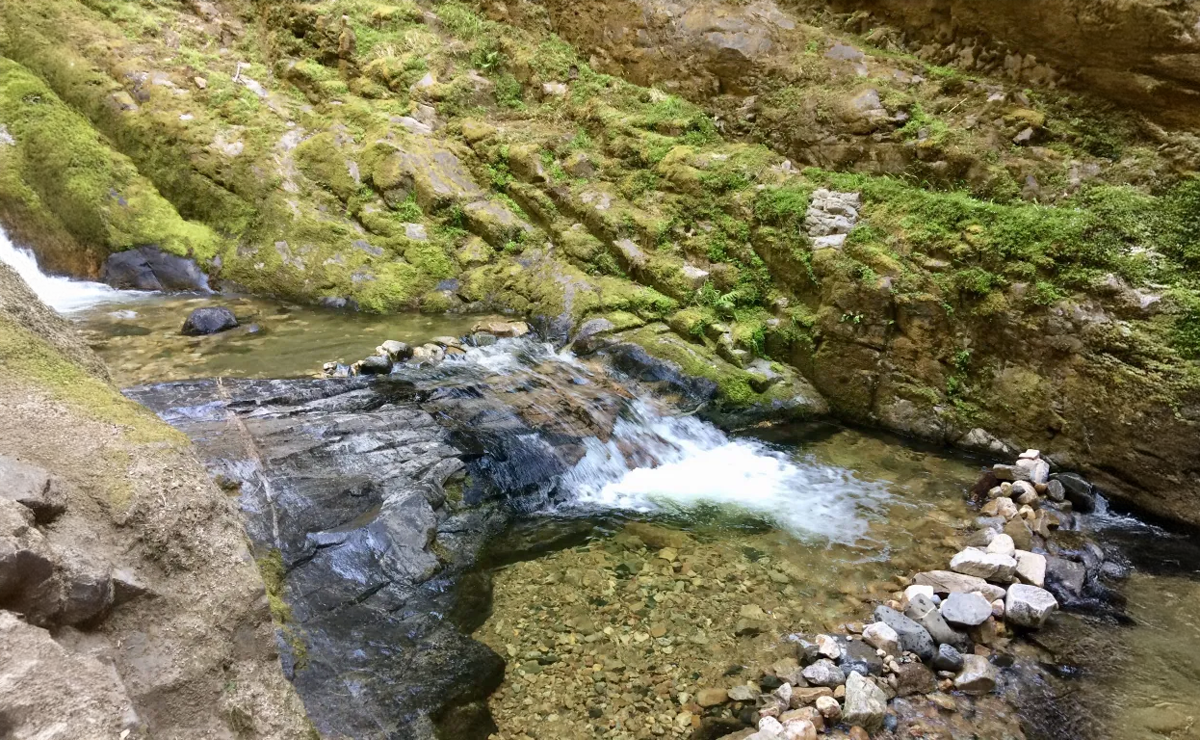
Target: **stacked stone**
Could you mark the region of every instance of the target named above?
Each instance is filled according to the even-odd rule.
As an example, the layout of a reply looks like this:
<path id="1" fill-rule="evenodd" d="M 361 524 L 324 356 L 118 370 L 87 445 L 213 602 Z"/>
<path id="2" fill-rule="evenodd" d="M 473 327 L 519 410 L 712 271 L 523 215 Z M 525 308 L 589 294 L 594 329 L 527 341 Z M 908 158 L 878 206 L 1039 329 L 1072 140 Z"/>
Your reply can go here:
<path id="1" fill-rule="evenodd" d="M 1009 628 L 1040 629 L 1059 607 L 1059 601 L 1046 587 L 1049 572 L 1058 587 L 1078 595 L 1088 569 L 1071 561 L 1037 552 L 1035 543 L 1045 544 L 1072 510 L 1090 511 L 1096 503 L 1089 483 L 1069 473 L 1050 477 L 1050 465 L 1037 450 L 1026 450 L 1013 465 L 997 464 L 983 478 L 987 493 L 978 530 L 969 537 L 968 545 L 951 559 L 948 569 L 917 573 L 894 599 L 876 607 L 870 624 L 845 626 L 847 635 L 791 636 L 798 646 L 797 657 L 776 661 L 758 682 L 701 692 L 705 707 L 738 701 L 754 708 L 758 726 L 726 736 L 727 740 L 790 740 L 815 737 L 829 725 L 848 724 L 850 736 L 860 740 L 889 724 L 888 701 L 920 693 L 949 710 L 956 707 L 951 691 L 977 697 L 995 690 L 999 674 L 989 657 Z M 1092 559 L 1102 564 L 1103 553 L 1089 552 Z"/>
<path id="2" fill-rule="evenodd" d="M 327 377 L 348 377 L 362 375 L 383 375 L 391 373 L 398 365 L 421 366 L 438 365 L 448 357 L 465 354 L 468 347 L 479 347 L 493 345 L 500 338 L 518 338 L 531 333 L 527 323 L 519 321 L 492 320 L 477 322 L 470 334 L 462 338 L 445 336 L 433 338 L 430 342 L 414 347 L 398 340 L 387 340 L 375 349 L 375 354 L 349 365 L 338 362 L 326 362 L 323 367 L 323 374 Z"/>

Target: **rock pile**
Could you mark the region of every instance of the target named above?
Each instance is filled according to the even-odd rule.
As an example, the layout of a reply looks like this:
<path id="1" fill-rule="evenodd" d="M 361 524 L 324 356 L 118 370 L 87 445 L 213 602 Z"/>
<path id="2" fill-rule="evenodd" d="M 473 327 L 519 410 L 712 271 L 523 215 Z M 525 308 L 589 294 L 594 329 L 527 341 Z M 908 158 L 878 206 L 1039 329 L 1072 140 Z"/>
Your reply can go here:
<path id="1" fill-rule="evenodd" d="M 1050 475 L 1050 464 L 1035 450 L 1028 450 L 1012 465 L 1000 464 L 988 471 L 975 489 L 986 491 L 979 528 L 949 563 L 949 569 L 916 573 L 904 590 L 874 609 L 870 624 L 845 626 L 847 634 L 793 635 L 795 657 L 786 657 L 765 670 L 763 678 L 714 693 L 702 692 L 712 707 L 734 702 L 736 715 L 758 726 L 724 736 L 729 740 L 789 740 L 815 737 L 828 726 L 848 725 L 850 737 L 863 738 L 880 729 L 891 729 L 898 719 L 887 705 L 895 698 L 923 693 L 937 706 L 954 708 L 953 693 L 977 698 L 996 689 L 1000 671 L 991 659 L 1016 630 L 1039 629 L 1059 607 L 1059 601 L 1046 585 L 1079 595 L 1088 575 L 1101 567 L 1103 556 L 1093 544 L 1081 563 L 1047 554 L 1052 533 L 1072 516 L 1073 505 L 1066 497 L 1068 486 L 1092 496 L 1090 485 L 1073 474 Z M 1086 561 L 1089 552 L 1095 566 L 1089 571 Z"/>
<path id="2" fill-rule="evenodd" d="M 807 233 L 812 240 L 812 249 L 841 248 L 850 232 L 858 222 L 858 209 L 860 205 L 860 197 L 859 193 L 831 191 L 823 188 L 815 191 L 807 211 L 805 224 Z"/>
<path id="3" fill-rule="evenodd" d="M 494 319 L 477 322 L 469 335 L 459 338 L 445 336 L 433 338 L 430 342 L 414 347 L 397 340 L 387 340 L 375 349 L 375 354 L 349 365 L 334 361 L 325 363 L 323 367 L 323 374 L 327 377 L 346 377 L 362 375 L 387 375 L 398 365 L 438 365 L 448 357 L 466 354 L 467 347 L 480 347 L 492 345 L 502 338 L 519 338 L 530 333 L 530 327 L 525 322 Z"/>

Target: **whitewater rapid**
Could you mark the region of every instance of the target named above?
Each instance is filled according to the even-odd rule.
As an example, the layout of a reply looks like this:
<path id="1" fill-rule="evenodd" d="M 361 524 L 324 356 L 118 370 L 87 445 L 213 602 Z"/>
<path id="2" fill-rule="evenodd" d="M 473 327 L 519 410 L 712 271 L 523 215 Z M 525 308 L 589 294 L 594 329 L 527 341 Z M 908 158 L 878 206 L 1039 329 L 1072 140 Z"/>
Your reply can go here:
<path id="1" fill-rule="evenodd" d="M 135 291 L 120 291 L 102 283 L 73 280 L 63 277 L 47 275 L 40 268 L 34 255 L 30 250 L 14 245 L 4 231 L 0 228 L 0 261 L 12 267 L 43 302 L 60 313 L 67 314 L 84 310 L 100 305 L 132 301 L 147 294 Z"/>

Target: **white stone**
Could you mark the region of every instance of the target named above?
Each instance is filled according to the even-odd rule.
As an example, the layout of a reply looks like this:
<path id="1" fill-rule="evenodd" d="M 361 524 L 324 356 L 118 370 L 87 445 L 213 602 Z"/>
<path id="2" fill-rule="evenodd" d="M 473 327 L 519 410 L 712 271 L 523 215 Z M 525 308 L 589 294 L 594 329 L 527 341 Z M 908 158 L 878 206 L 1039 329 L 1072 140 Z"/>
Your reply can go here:
<path id="1" fill-rule="evenodd" d="M 1040 456 L 1040 451 L 1035 449 L 1028 449 L 1019 455 L 1020 460 L 1021 459 L 1037 460 Z"/>
<path id="2" fill-rule="evenodd" d="M 828 719 L 834 719 L 841 715 L 841 707 L 839 702 L 831 696 L 821 696 L 816 699 L 815 706 L 822 716 Z"/>
<path id="3" fill-rule="evenodd" d="M 815 725 L 811 721 L 807 720 L 796 719 L 784 723 L 784 736 L 785 740 L 817 740 L 817 733 Z"/>
<path id="4" fill-rule="evenodd" d="M 1007 583 L 1011 581 L 1016 568 L 1016 561 L 1012 556 L 988 552 L 977 548 L 967 548 L 954 556 L 949 567 L 956 572 L 998 582 Z"/>
<path id="5" fill-rule="evenodd" d="M 1050 470 L 1049 465 L 1046 461 L 1039 459 L 1021 459 L 1017 461 L 1017 466 L 1024 468 L 1029 472 L 1029 481 L 1034 484 L 1045 484 L 1048 480 Z"/>
<path id="6" fill-rule="evenodd" d="M 862 634 L 864 640 L 870 645 L 891 655 L 899 654 L 899 635 L 893 628 L 882 622 L 877 622 L 866 625 Z"/>
<path id="7" fill-rule="evenodd" d="M 841 657 L 842 652 L 840 647 L 836 640 L 828 635 L 820 634 L 815 637 L 818 653 L 825 657 L 835 661 Z"/>
<path id="8" fill-rule="evenodd" d="M 1047 564 L 1045 556 L 1043 555 L 1022 550 L 1016 550 L 1014 554 L 1017 564 L 1016 573 L 1019 580 L 1026 584 L 1038 587 L 1044 587 Z"/>
<path id="9" fill-rule="evenodd" d="M 917 594 L 922 594 L 932 599 L 935 595 L 933 587 L 928 585 L 911 585 L 904 589 L 904 600 L 910 603 Z"/>
<path id="10" fill-rule="evenodd" d="M 1005 606 L 1006 620 L 1010 623 L 1031 628 L 1040 628 L 1053 611 L 1058 608 L 1058 604 L 1054 596 L 1044 589 L 1034 586 L 1022 584 L 1015 584 L 1008 589 Z"/>
<path id="11" fill-rule="evenodd" d="M 1003 555 L 1012 555 L 1016 550 L 1014 541 L 1010 535 L 1006 534 L 999 534 L 993 538 L 987 547 L 986 552 Z"/>
<path id="12" fill-rule="evenodd" d="M 820 236 L 812 239 L 812 249 L 815 250 L 830 248 L 842 248 L 847 237 L 847 234 L 833 234 L 831 235 Z"/>
<path id="13" fill-rule="evenodd" d="M 763 732 L 774 733 L 781 736 L 784 730 L 783 726 L 778 720 L 773 717 L 763 717 L 759 720 L 758 729 Z"/>

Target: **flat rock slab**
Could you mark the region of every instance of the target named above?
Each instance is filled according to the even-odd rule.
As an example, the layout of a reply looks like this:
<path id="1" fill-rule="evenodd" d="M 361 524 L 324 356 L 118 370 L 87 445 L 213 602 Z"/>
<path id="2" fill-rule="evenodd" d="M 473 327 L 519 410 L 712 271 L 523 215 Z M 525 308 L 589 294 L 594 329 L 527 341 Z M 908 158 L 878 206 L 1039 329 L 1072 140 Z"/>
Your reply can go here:
<path id="1" fill-rule="evenodd" d="M 914 576 L 914 583 L 932 586 L 938 595 L 959 592 L 973 592 L 978 591 L 991 601 L 1005 596 L 1005 589 L 989 583 L 982 578 L 946 570 L 921 572 Z"/>

